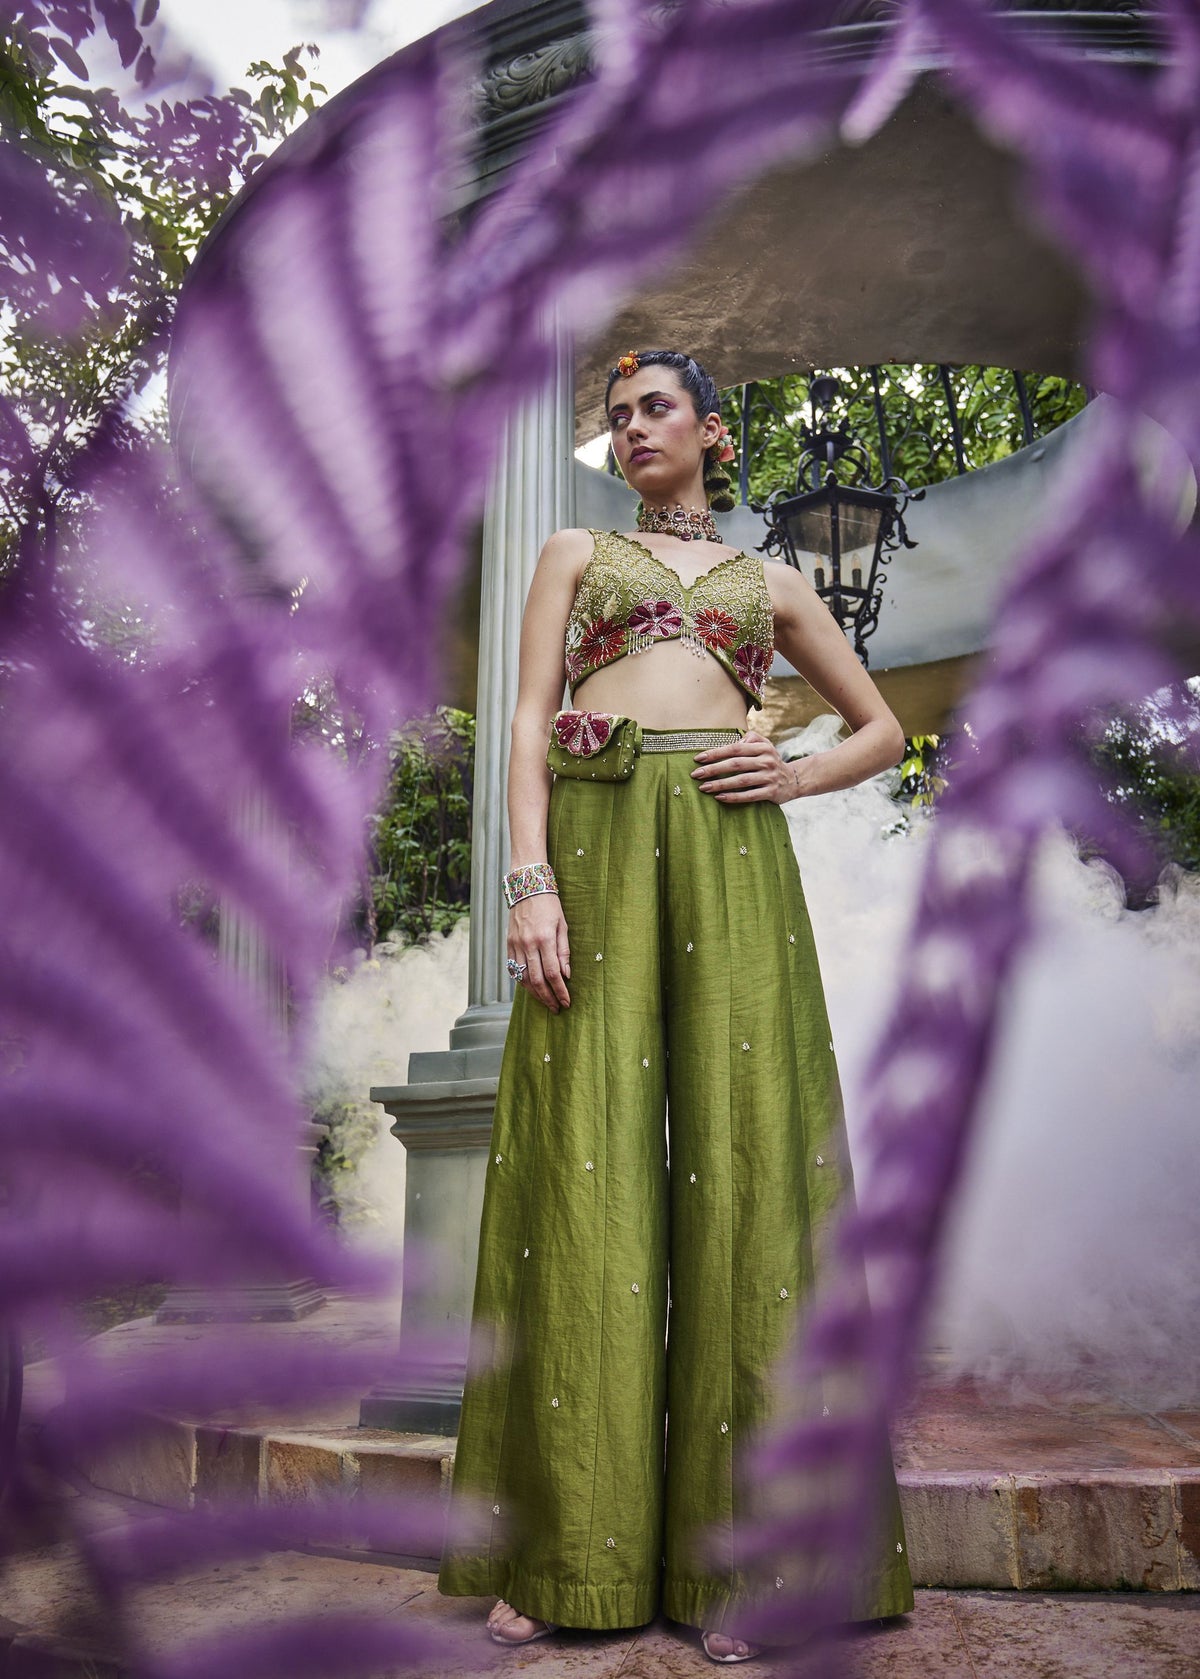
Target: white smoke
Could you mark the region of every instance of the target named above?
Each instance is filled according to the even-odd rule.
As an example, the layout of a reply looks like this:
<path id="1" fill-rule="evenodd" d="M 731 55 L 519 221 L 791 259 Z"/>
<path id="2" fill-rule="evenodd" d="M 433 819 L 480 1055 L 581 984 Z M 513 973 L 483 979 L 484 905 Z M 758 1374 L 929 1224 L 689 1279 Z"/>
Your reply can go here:
<path id="1" fill-rule="evenodd" d="M 1194 1396 L 1200 1369 L 1200 1202 L 1196 1173 L 1197 1091 L 1200 1086 L 1200 876 L 1164 879 L 1156 908 L 1128 912 L 1119 882 L 1107 865 L 1081 863 L 1065 834 L 1046 840 L 1035 874 L 1036 937 L 1014 982 L 965 1180 L 953 1212 L 930 1340 L 949 1352 L 951 1365 L 983 1375 L 1102 1379 L 1118 1384 L 1126 1396 L 1163 1403 Z M 899 976 L 929 824 L 917 821 L 906 835 L 884 837 L 896 818 L 885 775 L 853 789 L 787 805 L 821 960 L 854 1150 L 864 1064 Z M 785 746 L 789 754 L 834 744 L 839 719 L 823 716 Z"/>
<path id="2" fill-rule="evenodd" d="M 342 1226 L 352 1238 L 398 1253 L 403 1239 L 406 1150 L 390 1133 L 389 1115 L 367 1094 L 372 1086 L 407 1084 L 409 1054 L 446 1049 L 454 1021 L 467 1005 L 468 930 L 465 918 L 448 934 L 419 947 L 379 943 L 369 958 L 360 954 L 355 964 L 326 978 L 318 998 L 312 1046 L 302 1084 L 317 1117 L 333 1116 L 334 1139 L 354 1166 L 334 1175 L 333 1187 Z"/>
<path id="3" fill-rule="evenodd" d="M 985 1374 L 1025 1370 L 1062 1379 L 1079 1374 L 1115 1382 L 1127 1397 L 1164 1404 L 1194 1400 L 1200 1371 L 1200 1197 L 1197 1193 L 1197 1093 L 1200 1071 L 1200 878 L 1183 875 L 1163 884 L 1158 907 L 1134 913 L 1123 909 L 1123 893 L 1103 866 L 1083 866 L 1062 839 L 1044 848 L 1038 882 L 1039 937 L 1014 990 L 963 1194 L 955 1210 L 940 1304 L 941 1337 L 957 1363 Z"/>

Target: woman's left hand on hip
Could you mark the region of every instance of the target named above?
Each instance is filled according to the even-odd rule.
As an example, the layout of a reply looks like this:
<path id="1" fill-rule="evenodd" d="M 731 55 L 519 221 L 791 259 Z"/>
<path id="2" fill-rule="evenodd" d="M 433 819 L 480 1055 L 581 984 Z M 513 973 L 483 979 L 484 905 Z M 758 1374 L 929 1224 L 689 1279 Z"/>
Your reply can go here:
<path id="1" fill-rule="evenodd" d="M 724 803 L 768 801 L 780 804 L 800 794 L 799 766 L 783 759 L 773 741 L 751 729 L 737 742 L 712 748 L 697 754 L 693 777 L 704 791 Z"/>

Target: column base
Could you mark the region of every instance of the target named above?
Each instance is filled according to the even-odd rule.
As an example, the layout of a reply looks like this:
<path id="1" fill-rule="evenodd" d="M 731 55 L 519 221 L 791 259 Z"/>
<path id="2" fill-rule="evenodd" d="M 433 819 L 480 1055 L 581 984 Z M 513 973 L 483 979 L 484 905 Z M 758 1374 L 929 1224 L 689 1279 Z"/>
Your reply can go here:
<path id="1" fill-rule="evenodd" d="M 471 1005 L 456 1021 L 449 1035 L 451 1050 L 461 1050 L 476 1047 L 503 1047 L 511 1014 L 512 1005 L 510 1001 Z"/>
<path id="2" fill-rule="evenodd" d="M 450 1032 L 448 1050 L 433 1052 L 415 1052 L 409 1057 L 409 1084 L 426 1085 L 498 1078 L 511 1008 L 510 1003 L 494 1003 L 470 1007 L 458 1018 Z"/>
<path id="3" fill-rule="evenodd" d="M 503 1046 L 476 1045 L 434 1052 L 413 1052 L 409 1059 L 409 1078 L 414 1086 L 423 1086 L 468 1082 L 489 1081 L 494 1085 L 499 1076 Z"/>
<path id="4" fill-rule="evenodd" d="M 381 1103 L 393 1120 L 392 1132 L 407 1149 L 405 1242 L 419 1246 L 427 1273 L 419 1287 L 406 1278 L 401 1316 L 400 1354 L 413 1357 L 412 1374 L 401 1383 L 384 1383 L 364 1397 L 360 1406 L 360 1425 L 449 1435 L 456 1434 L 465 1376 L 483 1194 L 497 1084 L 496 1077 L 419 1077 L 413 1062 L 451 1066 L 459 1056 L 468 1060 L 487 1054 L 500 1055 L 499 1047 L 474 1046 L 411 1059 L 409 1085 L 371 1088 L 370 1098 Z M 423 1331 L 437 1338 L 440 1353 L 452 1336 L 451 1355 L 430 1363 L 419 1354 Z"/>
<path id="5" fill-rule="evenodd" d="M 171 1289 L 155 1315 L 155 1322 L 162 1323 L 249 1322 L 290 1322 L 306 1318 L 325 1304 L 327 1297 L 317 1284 L 306 1278 L 272 1284 L 239 1286 L 225 1294 L 205 1288 L 176 1287 Z"/>
<path id="6" fill-rule="evenodd" d="M 466 1367 L 446 1365 L 430 1368 L 425 1376 L 412 1378 L 401 1386 L 381 1383 L 360 1401 L 359 1426 L 405 1432 L 426 1433 L 454 1437 L 458 1432 Z"/>

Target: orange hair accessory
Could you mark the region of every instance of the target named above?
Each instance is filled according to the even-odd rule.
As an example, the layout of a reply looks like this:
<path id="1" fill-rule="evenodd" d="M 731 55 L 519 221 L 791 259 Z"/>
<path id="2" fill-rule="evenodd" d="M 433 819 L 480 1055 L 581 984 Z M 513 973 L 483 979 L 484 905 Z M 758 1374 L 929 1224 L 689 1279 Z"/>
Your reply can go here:
<path id="1" fill-rule="evenodd" d="M 635 352 L 628 352 L 620 357 L 616 366 L 617 373 L 623 377 L 630 377 L 639 370 L 639 355 Z"/>

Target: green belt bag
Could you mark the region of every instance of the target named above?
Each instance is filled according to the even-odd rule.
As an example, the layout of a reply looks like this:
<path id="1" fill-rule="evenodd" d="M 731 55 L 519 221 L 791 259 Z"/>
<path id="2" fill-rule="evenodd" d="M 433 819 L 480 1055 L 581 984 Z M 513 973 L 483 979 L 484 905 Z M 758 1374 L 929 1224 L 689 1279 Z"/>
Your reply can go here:
<path id="1" fill-rule="evenodd" d="M 558 713 L 553 722 L 546 762 L 557 777 L 621 782 L 632 775 L 637 756 L 642 752 L 642 727 L 635 719 L 606 713 L 566 710 Z"/>

